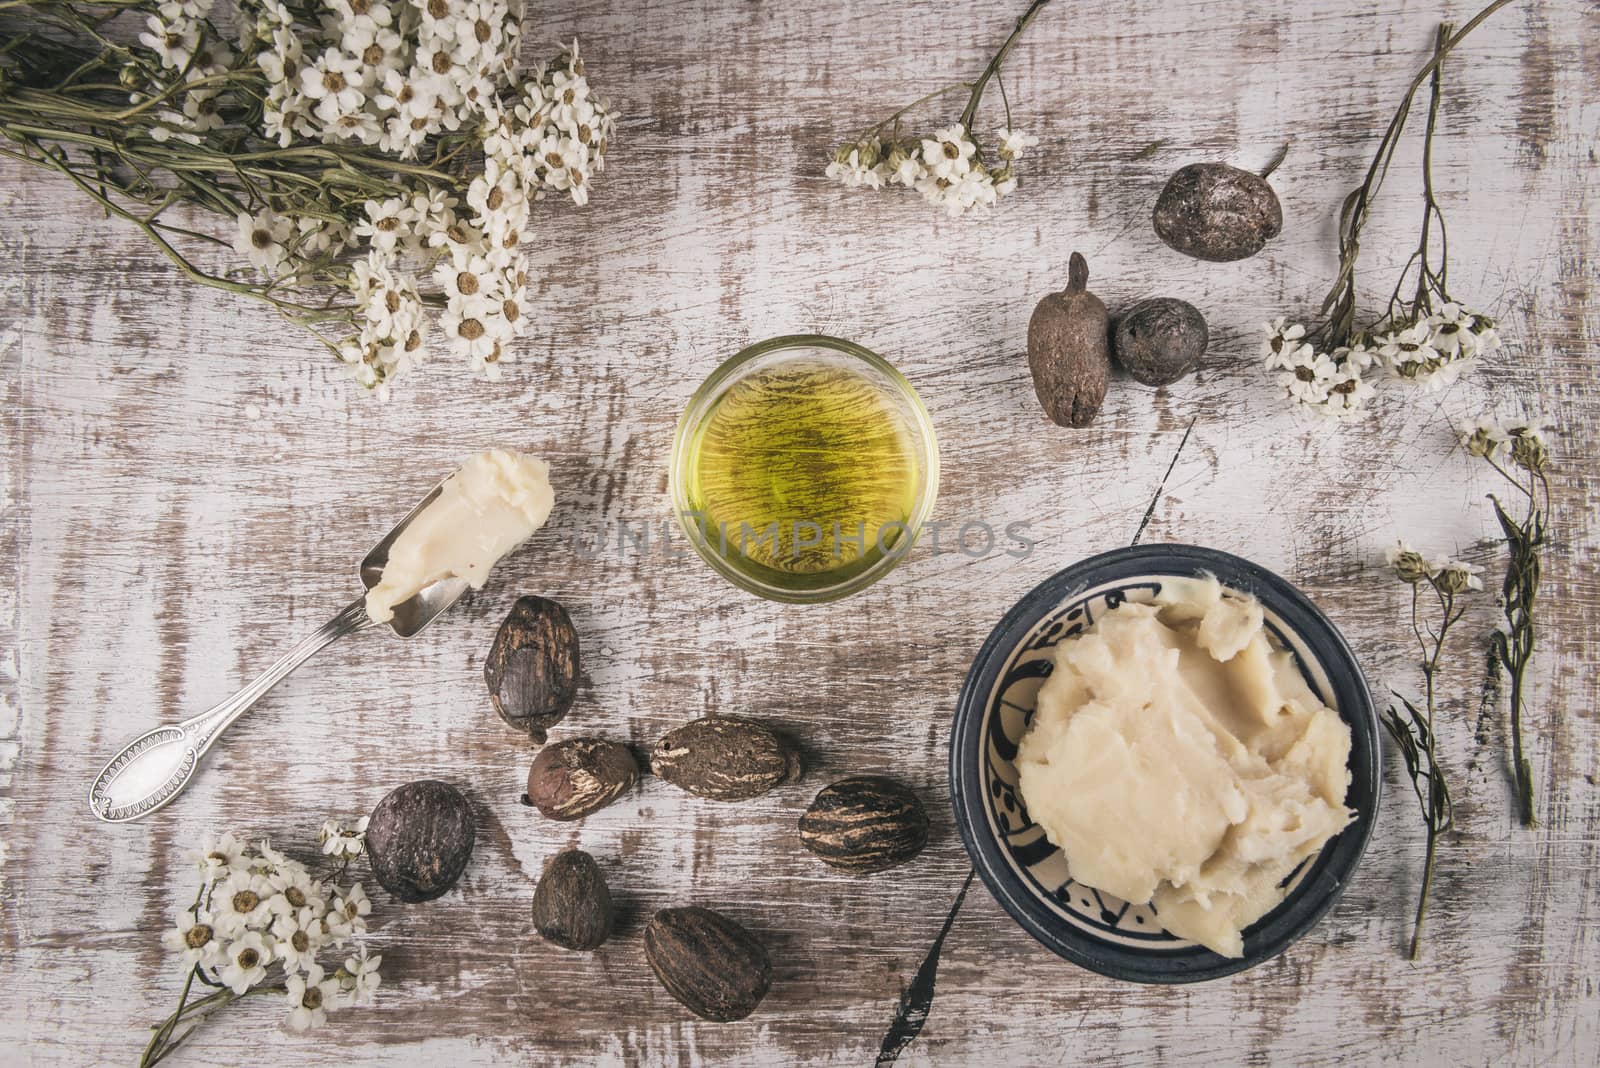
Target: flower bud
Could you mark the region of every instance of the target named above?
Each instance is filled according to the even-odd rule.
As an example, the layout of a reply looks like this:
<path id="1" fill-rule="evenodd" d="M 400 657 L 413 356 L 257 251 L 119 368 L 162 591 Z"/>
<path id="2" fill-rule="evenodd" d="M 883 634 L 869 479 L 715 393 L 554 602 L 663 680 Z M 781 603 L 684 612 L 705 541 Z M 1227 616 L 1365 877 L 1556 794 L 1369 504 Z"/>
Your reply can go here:
<path id="1" fill-rule="evenodd" d="M 1540 435 L 1524 433 L 1514 433 L 1511 442 L 1511 457 L 1516 464 L 1533 473 L 1539 473 L 1543 471 L 1549 459 L 1548 451 Z"/>
<path id="2" fill-rule="evenodd" d="M 1472 433 L 1465 439 L 1464 444 L 1469 454 L 1479 457 L 1489 457 L 1495 454 L 1503 443 L 1494 437 L 1490 427 L 1481 425 L 1473 429 Z"/>
<path id="3" fill-rule="evenodd" d="M 1413 550 L 1408 549 L 1397 554 L 1393 560 L 1393 566 L 1398 577 L 1403 581 L 1414 584 L 1430 577 L 1431 569 L 1427 560 L 1419 553 Z"/>
<path id="4" fill-rule="evenodd" d="M 1474 588 L 1481 588 L 1481 582 L 1469 571 L 1463 567 L 1456 566 L 1453 562 L 1440 571 L 1433 579 L 1434 584 L 1441 592 L 1453 596 Z"/>

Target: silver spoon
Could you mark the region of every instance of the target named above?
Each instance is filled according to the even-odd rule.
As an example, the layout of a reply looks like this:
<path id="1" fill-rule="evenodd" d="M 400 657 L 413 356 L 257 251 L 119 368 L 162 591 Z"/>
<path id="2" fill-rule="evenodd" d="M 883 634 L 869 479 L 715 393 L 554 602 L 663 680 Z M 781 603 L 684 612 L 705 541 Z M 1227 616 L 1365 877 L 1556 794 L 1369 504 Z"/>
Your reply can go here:
<path id="1" fill-rule="evenodd" d="M 97 775 L 89 793 L 89 804 L 98 820 L 122 823 L 139 818 L 168 805 L 192 779 L 201 758 L 224 730 L 286 676 L 335 639 L 377 625 L 366 615 L 364 596 L 356 598 L 314 634 L 310 635 L 233 696 L 202 713 L 178 724 L 157 727 L 128 742 Z M 395 607 L 389 626 L 401 639 L 413 637 L 456 601 L 469 587 L 466 579 L 451 577 L 435 582 Z M 381 578 L 393 542 L 426 506 L 437 498 L 443 485 L 442 480 L 363 558 L 358 572 L 365 588 L 370 590 Z"/>

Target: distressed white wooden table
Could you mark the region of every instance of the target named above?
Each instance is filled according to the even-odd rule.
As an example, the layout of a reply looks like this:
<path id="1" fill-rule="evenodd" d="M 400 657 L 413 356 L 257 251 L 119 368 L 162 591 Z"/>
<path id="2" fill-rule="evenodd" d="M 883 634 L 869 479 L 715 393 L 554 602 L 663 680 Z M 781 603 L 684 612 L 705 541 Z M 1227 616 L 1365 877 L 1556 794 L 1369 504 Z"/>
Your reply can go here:
<path id="1" fill-rule="evenodd" d="M 3 420 L 0 621 L 0 1061 L 127 1065 L 179 986 L 157 934 L 192 881 L 181 852 L 200 834 L 230 828 L 304 848 L 325 815 L 364 812 L 395 784 L 430 775 L 460 784 L 480 810 L 480 843 L 460 889 L 431 906 L 378 905 L 387 979 L 380 1004 L 301 1039 L 265 1004 L 233 1008 L 178 1063 L 866 1063 L 968 866 L 945 803 L 947 722 L 970 655 L 1011 602 L 1058 566 L 1129 540 L 1193 419 L 1144 539 L 1192 541 L 1247 555 L 1299 582 L 1345 630 L 1380 693 L 1419 686 L 1397 586 L 1377 561 L 1396 535 L 1499 569 L 1485 473 L 1454 444 L 1454 424 L 1489 404 L 1535 403 L 1559 422 L 1556 512 L 1531 719 L 1542 828 L 1526 832 L 1512 820 L 1501 709 L 1478 710 L 1493 598 L 1476 599 L 1446 687 L 1439 731 L 1458 797 L 1422 961 L 1401 959 L 1420 868 L 1421 827 L 1393 753 L 1373 845 L 1341 904 L 1310 937 L 1254 972 L 1186 989 L 1135 988 L 1076 969 L 1035 946 L 978 887 L 950 936 L 933 1014 L 908 1063 L 1593 1063 L 1600 1052 L 1600 812 L 1597 688 L 1597 166 L 1600 13 L 1589 3 L 1518 4 L 1493 17 L 1452 61 L 1436 171 L 1451 226 L 1454 288 L 1502 317 L 1507 351 L 1448 393 L 1420 399 L 1392 390 L 1370 424 L 1328 434 L 1283 415 L 1254 357 L 1257 323 L 1281 311 L 1309 315 L 1333 271 L 1334 205 L 1354 183 L 1441 16 L 1469 17 L 1463 3 L 1062 3 L 1045 10 L 1007 68 L 1018 119 L 1045 139 L 1020 192 L 987 222 L 945 222 L 908 195 L 850 194 L 818 178 L 819 162 L 841 135 L 947 79 L 972 77 L 1022 5 L 580 3 L 532 28 L 528 39 L 583 38 L 594 79 L 627 116 L 591 208 L 539 214 L 537 326 L 499 387 L 432 365 L 386 406 L 366 401 L 298 334 L 263 309 L 189 286 L 126 227 L 101 221 L 56 177 L 0 166 L 0 355 Z M 578 553 L 571 541 L 622 521 L 666 520 L 665 467 L 674 418 L 702 375 L 749 340 L 808 329 L 843 334 L 891 357 L 931 407 L 945 458 L 938 519 L 1029 520 L 1040 546 L 1030 558 L 920 553 L 881 585 L 840 605 L 798 610 L 748 598 L 690 558 Z M 409 645 L 372 634 L 335 646 L 235 726 L 194 788 L 160 816 L 117 828 L 90 820 L 84 790 L 113 745 L 137 729 L 209 706 L 344 602 L 360 551 L 463 453 L 496 444 L 549 456 L 561 503 L 549 529 L 444 623 Z M 591 732 L 646 745 L 668 727 L 715 710 L 781 722 L 809 749 L 808 781 L 744 806 L 714 806 L 649 780 L 631 798 L 576 826 L 546 822 L 516 803 L 531 751 L 492 716 L 479 672 L 493 629 L 517 593 L 538 591 L 564 601 L 581 631 L 587 683 L 561 733 Z M 1036 410 L 1022 352 L 1027 314 L 1078 249 L 1112 308 L 1158 293 L 1186 297 L 1209 315 L 1213 351 L 1199 375 L 1159 392 L 1119 378 L 1092 429 L 1053 429 Z M 769 941 L 777 978 L 757 1016 L 736 1025 L 695 1022 L 644 968 L 639 928 L 654 908 L 691 901 L 722 908 Z M 1147 212 L 1167 173 L 1198 158 L 1261 166 L 1286 139 L 1284 235 L 1256 259 L 1210 266 L 1170 253 L 1150 231 Z M 887 771 L 919 789 L 933 815 L 933 844 L 915 864 L 864 880 L 833 873 L 798 848 L 792 824 L 815 789 L 836 776 Z M 531 884 L 549 854 L 575 844 L 597 856 L 623 908 L 618 935 L 595 956 L 567 955 L 531 935 Z M 1390 278 L 1414 240 L 1416 139 L 1406 142 L 1367 241 L 1367 279 Z"/>

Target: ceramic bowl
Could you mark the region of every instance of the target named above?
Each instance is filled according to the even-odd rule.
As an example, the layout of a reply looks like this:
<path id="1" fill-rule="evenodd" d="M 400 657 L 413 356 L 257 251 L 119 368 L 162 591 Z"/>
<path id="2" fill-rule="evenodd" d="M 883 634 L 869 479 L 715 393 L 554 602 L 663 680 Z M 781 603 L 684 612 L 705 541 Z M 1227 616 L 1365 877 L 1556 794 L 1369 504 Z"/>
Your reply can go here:
<path id="1" fill-rule="evenodd" d="M 1293 585 L 1253 563 L 1219 551 L 1184 545 L 1149 545 L 1112 551 L 1075 564 L 1039 584 L 1006 614 L 978 652 L 960 694 L 952 730 L 950 778 L 957 825 L 974 864 L 994 897 L 1033 937 L 1064 958 L 1110 977 L 1150 983 L 1192 982 L 1235 973 L 1273 957 L 1311 929 L 1331 909 L 1356 868 L 1372 829 L 1380 792 L 1378 723 L 1368 685 L 1349 647 L 1334 625 Z M 1276 643 L 1293 654 L 1309 686 L 1352 727 L 1351 780 L 1345 803 L 1357 813 L 1353 822 L 1290 875 L 1285 901 L 1245 931 L 1243 957 L 1229 958 L 1167 933 L 1150 905 L 1131 905 L 1072 881 L 1064 857 L 1030 818 L 1018 792 L 1014 759 L 1057 643 L 1082 631 L 1104 612 L 1126 601 L 1151 601 L 1169 576 L 1213 575 L 1225 587 L 1255 596 L 1263 606 L 1266 626 Z"/>

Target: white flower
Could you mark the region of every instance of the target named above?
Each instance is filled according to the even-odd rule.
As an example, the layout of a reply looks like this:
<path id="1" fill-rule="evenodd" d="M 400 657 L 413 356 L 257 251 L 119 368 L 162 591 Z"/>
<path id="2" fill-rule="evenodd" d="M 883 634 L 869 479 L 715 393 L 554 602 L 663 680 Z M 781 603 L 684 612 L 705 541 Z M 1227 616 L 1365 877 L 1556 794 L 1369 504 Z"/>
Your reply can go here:
<path id="1" fill-rule="evenodd" d="M 1268 369 L 1283 368 L 1287 369 L 1291 366 L 1292 358 L 1300 346 L 1294 344 L 1305 336 L 1305 327 L 1298 323 L 1286 325 L 1284 317 L 1280 317 L 1269 323 L 1263 324 L 1263 329 L 1267 336 L 1262 345 L 1261 354 Z"/>
<path id="2" fill-rule="evenodd" d="M 306 868 L 297 862 L 289 861 L 267 876 L 267 882 L 274 892 L 269 901 L 269 909 L 277 915 L 289 915 L 309 907 L 321 913 L 326 907 L 321 884 L 313 880 Z"/>
<path id="3" fill-rule="evenodd" d="M 245 845 L 232 834 L 225 832 L 217 838 L 207 836 L 200 847 L 187 855 L 197 864 L 203 877 L 209 881 L 224 879 L 237 870 L 244 870 L 249 863 L 244 859 Z"/>
<path id="4" fill-rule="evenodd" d="M 315 113 L 326 123 L 334 123 L 342 116 L 357 112 L 365 102 L 363 90 L 363 74 L 359 57 L 347 54 L 336 48 L 328 48 L 301 69 L 300 88 L 306 97 L 316 102 Z"/>
<path id="5" fill-rule="evenodd" d="M 936 131 L 933 138 L 921 140 L 922 160 L 929 173 L 935 178 L 949 180 L 960 178 L 970 169 L 976 146 L 971 140 L 965 128 L 959 123 Z"/>
<path id="6" fill-rule="evenodd" d="M 1037 146 L 1040 142 L 1040 137 L 1026 134 L 1019 130 L 1014 130 L 1002 127 L 996 132 L 1000 145 L 998 153 L 1001 158 L 1007 160 L 1012 160 L 1020 158 L 1025 150 Z"/>
<path id="7" fill-rule="evenodd" d="M 138 41 L 155 52 L 164 66 L 178 71 L 186 67 L 200 43 L 201 29 L 199 22 L 187 16 L 180 11 L 173 15 L 151 15 L 146 20 L 146 32 L 140 34 Z"/>
<path id="8" fill-rule="evenodd" d="M 1483 457 L 1491 457 L 1507 447 L 1511 439 L 1511 434 L 1497 417 L 1489 416 L 1480 419 L 1466 429 L 1462 437 L 1462 442 L 1470 454 Z"/>
<path id="9" fill-rule="evenodd" d="M 886 182 L 893 184 L 899 184 L 913 189 L 925 175 L 925 169 L 915 150 L 909 153 L 897 144 L 890 152 L 885 163 L 888 172 Z"/>
<path id="10" fill-rule="evenodd" d="M 283 243 L 293 234 L 293 221 L 276 215 L 268 209 L 263 209 L 254 216 L 240 212 L 236 218 L 237 229 L 233 245 L 235 252 L 246 257 L 253 266 L 270 276 L 276 274 L 288 254 Z"/>
<path id="11" fill-rule="evenodd" d="M 498 296 L 495 291 L 499 276 L 495 268 L 484 255 L 481 247 L 473 245 L 452 245 L 450 258 L 436 265 L 433 272 L 434 279 L 443 291 L 450 306 L 464 309 L 466 314 L 475 315 L 484 310 L 478 302 L 498 303 Z"/>
<path id="12" fill-rule="evenodd" d="M 332 907 L 326 917 L 330 930 L 340 942 L 351 936 L 364 933 L 366 929 L 365 917 L 371 912 L 371 905 L 359 881 L 335 898 Z"/>
<path id="13" fill-rule="evenodd" d="M 276 953 L 284 963 L 287 973 L 307 969 L 314 964 L 316 952 L 328 940 L 321 921 L 323 913 L 314 907 L 308 907 L 277 917 L 271 928 Z"/>
<path id="14" fill-rule="evenodd" d="M 185 967 L 191 967 L 197 964 L 210 968 L 221 962 L 223 950 L 209 913 L 201 909 L 178 909 L 174 915 L 174 926 L 163 933 L 163 944 L 183 955 Z"/>
<path id="15" fill-rule="evenodd" d="M 364 847 L 364 837 L 370 817 L 363 816 L 353 827 L 346 827 L 332 819 L 325 821 L 319 835 L 322 852 L 327 855 L 338 856 L 355 856 L 360 854 Z"/>
<path id="16" fill-rule="evenodd" d="M 1406 377 L 1414 377 L 1416 370 L 1440 355 L 1433 347 L 1433 334 L 1430 325 L 1424 320 L 1392 331 L 1378 340 L 1378 354 L 1393 373 Z"/>
<path id="17" fill-rule="evenodd" d="M 366 238 L 372 248 L 385 253 L 392 253 L 400 242 L 409 235 L 414 215 L 409 198 L 392 197 L 382 201 L 368 200 L 364 203 L 364 217 L 353 227 L 353 236 Z"/>
<path id="18" fill-rule="evenodd" d="M 356 1006 L 372 1005 L 382 980 L 379 970 L 382 960 L 382 955 L 368 957 L 365 945 L 358 947 L 357 954 L 345 958 L 343 986 L 348 992 L 349 1004 Z"/>
<path id="19" fill-rule="evenodd" d="M 289 1008 L 289 1026 L 296 1031 L 303 1031 L 326 1022 L 328 1009 L 337 1005 L 338 981 L 324 979 L 324 970 L 320 965 L 311 964 L 304 975 L 297 974 L 287 977 L 285 1001 Z"/>
<path id="20" fill-rule="evenodd" d="M 264 978 L 267 966 L 273 959 L 274 951 L 269 941 L 259 931 L 248 931 L 231 943 L 225 952 L 225 962 L 217 978 L 237 995 L 241 995 L 249 988 Z"/>
<path id="21" fill-rule="evenodd" d="M 1534 440 L 1543 445 L 1548 444 L 1547 435 L 1550 430 L 1551 422 L 1546 416 L 1536 415 L 1531 417 L 1510 421 L 1505 424 L 1504 431 L 1508 439 L 1525 439 Z"/>
<path id="22" fill-rule="evenodd" d="M 303 866 L 291 860 L 283 853 L 272 846 L 269 840 L 263 839 L 258 844 L 257 848 L 260 858 L 259 862 L 251 865 L 251 871 L 269 878 L 281 869 L 298 868 L 303 871 Z"/>
<path id="23" fill-rule="evenodd" d="M 1363 373 L 1372 367 L 1377 361 L 1377 354 L 1362 341 L 1358 340 L 1353 345 L 1336 349 L 1333 355 L 1336 363 L 1342 366 L 1350 367 L 1359 373 Z"/>
<path id="24" fill-rule="evenodd" d="M 224 125 L 218 110 L 216 89 L 194 89 L 187 93 L 183 106 L 183 112 L 189 129 L 201 133 L 220 128 Z"/>
<path id="25" fill-rule="evenodd" d="M 1282 364 L 1288 372 L 1279 376 L 1279 384 L 1285 388 L 1291 399 L 1305 405 L 1321 405 L 1327 398 L 1329 389 L 1333 383 L 1336 369 L 1331 359 L 1325 354 L 1316 353 L 1310 345 L 1302 344 L 1287 354 Z"/>
<path id="26" fill-rule="evenodd" d="M 879 168 L 881 145 L 877 137 L 865 142 L 841 147 L 825 170 L 825 177 L 839 182 L 847 188 L 866 187 L 876 189 L 883 186 L 883 175 Z"/>
<path id="27" fill-rule="evenodd" d="M 210 903 L 217 928 L 230 937 L 247 928 L 263 929 L 270 923 L 271 915 L 268 900 L 275 891 L 263 876 L 247 872 L 236 872 L 215 886 Z"/>
<path id="28" fill-rule="evenodd" d="M 1366 403 L 1375 393 L 1374 387 L 1363 379 L 1362 371 L 1349 364 L 1336 368 L 1327 385 L 1323 405 L 1323 413 L 1337 420 L 1353 420 L 1366 412 Z"/>
<path id="29" fill-rule="evenodd" d="M 1502 342 L 1493 320 L 1479 313 L 1472 313 L 1468 331 L 1471 340 L 1470 347 L 1474 356 L 1481 357 L 1491 355 L 1501 347 Z"/>
<path id="30" fill-rule="evenodd" d="M 1461 349 L 1464 337 L 1471 337 L 1467 328 L 1470 322 L 1470 316 L 1460 304 L 1453 302 L 1446 302 L 1427 318 L 1432 332 L 1431 345 L 1442 353 L 1453 354 Z"/>

